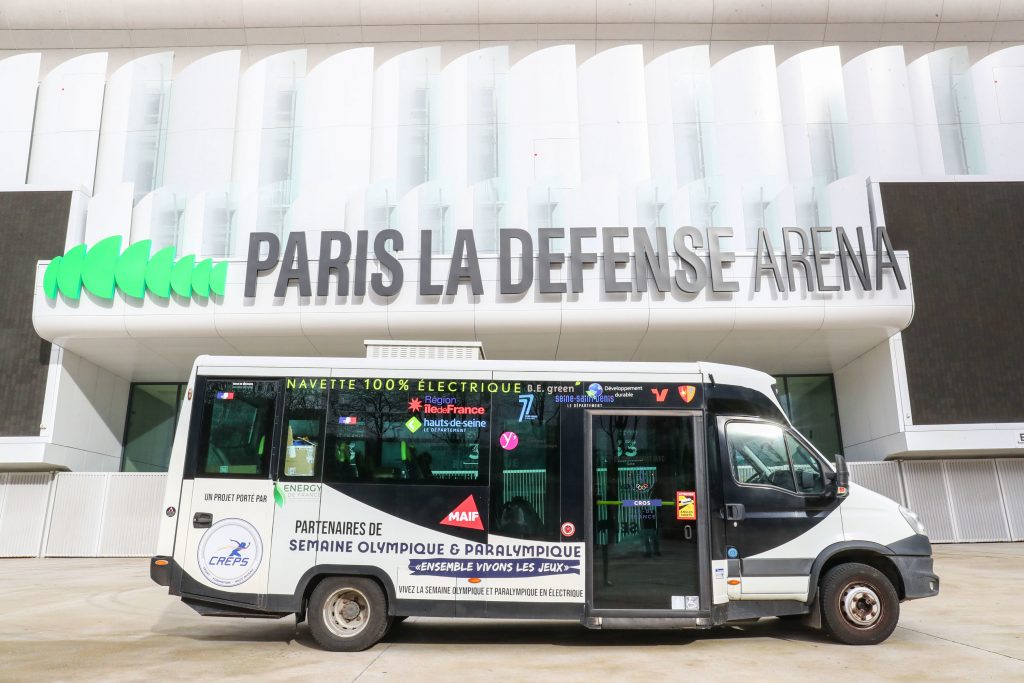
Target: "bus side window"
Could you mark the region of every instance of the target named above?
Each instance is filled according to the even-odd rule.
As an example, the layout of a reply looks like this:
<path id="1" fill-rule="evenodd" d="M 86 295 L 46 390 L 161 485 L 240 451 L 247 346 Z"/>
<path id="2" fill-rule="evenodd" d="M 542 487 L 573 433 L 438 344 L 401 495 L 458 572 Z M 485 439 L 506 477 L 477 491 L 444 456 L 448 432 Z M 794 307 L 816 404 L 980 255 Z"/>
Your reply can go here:
<path id="1" fill-rule="evenodd" d="M 206 477 L 264 477 L 268 475 L 278 385 L 277 381 L 230 381 L 210 380 L 207 385 L 204 401 L 203 420 L 196 475 Z"/>
<path id="2" fill-rule="evenodd" d="M 294 387 L 286 389 L 281 467 L 281 477 L 287 479 L 312 479 L 319 476 L 320 465 L 323 458 L 323 448 L 327 402 L 327 389 Z"/>
<path id="3" fill-rule="evenodd" d="M 825 490 L 824 479 L 820 462 L 793 436 L 787 432 L 786 441 L 793 466 L 799 492 L 807 494 L 823 494 Z"/>
<path id="4" fill-rule="evenodd" d="M 493 420 L 491 432 L 491 451 L 493 455 L 491 486 L 491 520 L 495 531 L 503 536 L 538 541 L 559 541 L 560 410 L 550 395 L 539 393 L 517 395 L 495 393 L 492 398 Z"/>
<path id="5" fill-rule="evenodd" d="M 732 421 L 727 424 L 726 433 L 732 471 L 736 481 L 742 485 L 762 485 L 773 486 L 793 492 L 797 491 L 784 440 L 784 430 L 780 427 L 772 424 L 736 421 Z"/>
<path id="6" fill-rule="evenodd" d="M 486 485 L 489 449 L 489 394 L 476 389 L 463 388 L 459 382 L 431 389 L 419 388 L 423 381 L 367 378 L 356 383 L 343 382 L 329 391 L 324 457 L 323 480 L 328 483 L 348 483 Z"/>

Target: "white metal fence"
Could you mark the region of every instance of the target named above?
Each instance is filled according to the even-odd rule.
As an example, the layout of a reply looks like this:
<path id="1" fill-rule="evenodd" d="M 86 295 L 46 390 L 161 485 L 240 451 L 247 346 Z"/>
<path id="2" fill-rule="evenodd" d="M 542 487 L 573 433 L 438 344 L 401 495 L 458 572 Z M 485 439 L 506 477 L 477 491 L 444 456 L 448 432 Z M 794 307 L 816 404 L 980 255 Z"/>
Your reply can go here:
<path id="1" fill-rule="evenodd" d="M 0 557 L 123 557 L 152 555 L 155 551 L 166 474 L 129 473 L 0 473 Z M 1001 541 L 1024 541 L 1024 459 L 984 459 L 973 459 L 856 463 L 849 464 L 853 481 L 912 508 L 921 516 L 934 543 Z M 542 486 L 535 471 L 506 471 L 505 491 L 527 498 L 539 512 L 544 510 Z M 624 478 L 629 490 L 639 482 L 632 474 Z"/>
<path id="2" fill-rule="evenodd" d="M 158 473 L 66 473 L 0 474 L 0 557 L 115 557 L 148 556 L 155 552 L 166 475 Z"/>

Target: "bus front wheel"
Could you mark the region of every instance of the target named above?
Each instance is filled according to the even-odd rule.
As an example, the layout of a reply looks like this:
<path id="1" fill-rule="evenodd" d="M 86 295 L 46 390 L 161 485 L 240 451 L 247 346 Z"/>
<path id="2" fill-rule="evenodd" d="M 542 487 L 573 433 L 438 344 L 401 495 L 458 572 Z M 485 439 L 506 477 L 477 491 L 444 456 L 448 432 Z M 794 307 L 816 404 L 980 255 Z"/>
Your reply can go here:
<path id="1" fill-rule="evenodd" d="M 386 597 L 380 586 L 371 579 L 360 577 L 329 577 L 319 582 L 310 597 L 307 613 L 307 619 L 312 633 L 318 644 L 326 650 L 351 652 L 365 650 L 380 641 L 388 630 L 390 620 L 387 615 Z"/>
<path id="2" fill-rule="evenodd" d="M 867 645 L 880 643 L 890 636 L 897 624 L 899 617 L 899 600 L 897 592 L 890 581 L 882 572 L 868 565 L 857 563 L 848 563 L 835 566 L 826 573 L 820 584 L 822 619 L 826 632 L 838 641 L 852 645 Z"/>

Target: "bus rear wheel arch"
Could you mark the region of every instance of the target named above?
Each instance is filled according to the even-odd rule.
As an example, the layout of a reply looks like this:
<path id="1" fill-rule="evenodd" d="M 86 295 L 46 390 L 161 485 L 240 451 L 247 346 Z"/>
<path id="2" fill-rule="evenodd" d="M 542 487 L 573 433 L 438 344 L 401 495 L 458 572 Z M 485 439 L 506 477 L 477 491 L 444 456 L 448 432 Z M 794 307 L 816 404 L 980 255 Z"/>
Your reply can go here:
<path id="1" fill-rule="evenodd" d="M 382 639 L 391 625 L 391 619 L 387 613 L 387 597 L 379 583 L 371 578 L 354 576 L 332 576 L 321 579 L 310 595 L 306 611 L 307 621 L 314 638 L 321 647 L 331 651 L 352 652 L 364 650 L 371 647 Z"/>

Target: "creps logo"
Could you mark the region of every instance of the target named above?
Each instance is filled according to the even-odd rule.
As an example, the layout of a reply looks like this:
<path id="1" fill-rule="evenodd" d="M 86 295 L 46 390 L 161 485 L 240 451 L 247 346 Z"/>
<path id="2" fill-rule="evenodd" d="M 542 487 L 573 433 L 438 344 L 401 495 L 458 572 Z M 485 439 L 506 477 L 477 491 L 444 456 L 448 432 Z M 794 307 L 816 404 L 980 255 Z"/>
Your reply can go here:
<path id="1" fill-rule="evenodd" d="M 197 553 L 198 566 L 204 577 L 213 584 L 225 587 L 237 586 L 249 580 L 259 568 L 262 558 L 262 541 L 255 527 L 244 519 L 230 518 L 217 522 L 204 533 L 200 541 Z"/>
<path id="2" fill-rule="evenodd" d="M 207 299 L 213 294 L 224 296 L 228 262 L 215 263 L 209 258 L 197 262 L 195 255 L 187 255 L 175 260 L 175 249 L 172 245 L 159 250 L 151 255 L 152 240 L 143 240 L 130 245 L 121 252 L 121 236 L 113 236 L 100 241 L 90 248 L 80 244 L 70 249 L 62 256 L 54 256 L 44 272 L 43 287 L 46 298 L 55 299 L 59 293 L 69 300 L 79 300 L 83 288 L 98 298 L 113 299 L 117 288 L 130 297 L 143 299 L 147 290 L 153 295 L 162 298 L 170 298 L 172 292 L 186 299 L 194 296 L 200 299 Z"/>

